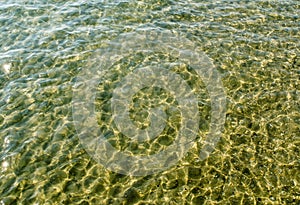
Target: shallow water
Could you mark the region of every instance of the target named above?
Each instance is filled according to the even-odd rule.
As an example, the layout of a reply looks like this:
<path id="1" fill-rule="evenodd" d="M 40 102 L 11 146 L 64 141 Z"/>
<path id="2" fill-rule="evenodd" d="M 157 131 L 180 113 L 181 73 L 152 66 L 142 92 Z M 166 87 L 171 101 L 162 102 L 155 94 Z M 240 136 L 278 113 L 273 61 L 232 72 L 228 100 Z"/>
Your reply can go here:
<path id="1" fill-rule="evenodd" d="M 0 159 L 1 163 L 0 198 L 1 204 L 300 204 L 300 149 L 300 103 L 299 99 L 300 85 L 300 20 L 300 1 L 267 1 L 263 0 L 247 1 L 91 1 L 87 4 L 83 1 L 6 1 L 0 4 L 0 137 Z M 90 61 L 95 60 L 95 51 L 109 49 L 107 42 L 123 35 L 146 29 L 167 30 L 184 37 L 202 50 L 212 61 L 221 78 L 226 96 L 226 118 L 222 136 L 215 149 L 206 160 L 199 160 L 199 154 L 210 125 L 212 105 L 203 80 L 195 75 L 186 64 L 162 51 L 147 55 L 130 53 L 112 66 L 111 72 L 98 87 L 96 105 L 98 124 L 109 130 L 113 125 L 110 120 L 106 103 L 111 97 L 111 89 L 126 75 L 136 67 L 154 65 L 169 66 L 187 81 L 197 96 L 200 121 L 199 132 L 192 147 L 178 163 L 161 172 L 146 176 L 131 176 L 118 174 L 95 162 L 83 147 L 74 123 L 72 106 L 73 92 L 80 73 L 90 68 Z M 135 155 L 150 154 L 166 148 L 172 142 L 173 136 L 180 124 L 179 112 L 176 103 L 169 92 L 153 88 L 144 90 L 134 95 L 136 106 L 131 113 L 137 127 L 149 126 L 144 119 L 147 114 L 142 108 L 165 102 L 164 106 L 176 107 L 167 111 L 169 127 L 156 141 L 139 145 L 126 143 L 114 136 L 108 138 L 115 148 L 129 151 Z"/>

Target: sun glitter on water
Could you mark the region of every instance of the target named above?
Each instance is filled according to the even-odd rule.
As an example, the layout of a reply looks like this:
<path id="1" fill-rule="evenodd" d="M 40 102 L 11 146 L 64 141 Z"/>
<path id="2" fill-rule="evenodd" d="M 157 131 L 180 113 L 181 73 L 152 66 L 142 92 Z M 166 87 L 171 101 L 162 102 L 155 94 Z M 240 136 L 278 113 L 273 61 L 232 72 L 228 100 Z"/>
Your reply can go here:
<path id="1" fill-rule="evenodd" d="M 5 74 L 9 74 L 10 73 L 11 65 L 12 67 L 11 63 L 6 63 L 2 65 L 2 69 Z"/>

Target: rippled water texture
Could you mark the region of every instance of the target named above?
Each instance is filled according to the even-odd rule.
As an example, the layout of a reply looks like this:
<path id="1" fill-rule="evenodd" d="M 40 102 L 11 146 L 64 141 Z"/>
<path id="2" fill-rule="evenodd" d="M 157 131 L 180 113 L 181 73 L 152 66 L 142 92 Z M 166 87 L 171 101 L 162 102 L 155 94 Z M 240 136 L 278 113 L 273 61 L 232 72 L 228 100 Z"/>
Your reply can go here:
<path id="1" fill-rule="evenodd" d="M 300 199 L 300 56 L 300 0 L 208 1 L 30 1 L 8 1 L 0 2 L 0 200 L 0 204 L 195 204 L 300 204 Z M 213 62 L 222 79 L 227 101 L 226 118 L 222 137 L 213 153 L 204 161 L 199 160 L 199 152 L 210 122 L 210 100 L 202 80 L 194 77 L 188 66 L 176 64 L 177 60 L 163 54 L 154 54 L 150 57 L 138 54 L 129 56 L 115 63 L 111 70 L 112 74 L 99 84 L 97 103 L 99 124 L 106 128 L 112 126 L 106 115 L 105 100 L 115 83 L 139 65 L 149 65 L 149 61 L 158 63 L 171 62 L 175 71 L 182 76 L 199 96 L 200 133 L 191 149 L 177 164 L 162 172 L 152 175 L 135 177 L 113 173 L 94 161 L 86 152 L 79 140 L 72 117 L 72 106 L 73 90 L 78 74 L 86 69 L 90 59 L 98 49 L 105 49 L 107 41 L 116 39 L 119 35 L 150 28 L 169 31 L 182 35 L 199 47 Z M 172 132 L 167 132 L 152 145 L 145 143 L 142 148 L 134 144 L 129 147 L 134 154 L 141 154 L 144 148 L 162 149 L 168 146 L 179 122 L 176 109 L 171 112 L 170 122 L 174 123 Z M 151 98 L 156 103 L 155 93 L 168 102 L 174 102 L 170 93 L 161 90 L 147 89 L 135 95 L 136 105 L 150 106 L 141 99 Z M 143 111 L 137 108 L 131 115 L 143 118 Z M 114 147 L 122 149 L 123 143 L 110 139 Z M 137 126 L 144 127 L 146 122 L 137 120 Z"/>

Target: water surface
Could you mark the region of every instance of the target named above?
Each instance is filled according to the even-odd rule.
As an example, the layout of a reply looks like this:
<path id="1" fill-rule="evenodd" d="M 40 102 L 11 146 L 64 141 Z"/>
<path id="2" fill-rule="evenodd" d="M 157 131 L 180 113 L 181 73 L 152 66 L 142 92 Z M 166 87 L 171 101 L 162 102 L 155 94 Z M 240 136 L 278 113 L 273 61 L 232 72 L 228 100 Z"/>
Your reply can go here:
<path id="1" fill-rule="evenodd" d="M 300 149 L 300 103 L 299 99 L 300 85 L 300 40 L 300 0 L 274 1 L 259 0 L 251 1 L 99 1 L 7 1 L 0 3 L 0 159 L 1 163 L 0 186 L 0 204 L 300 204 Z M 164 172 L 143 177 L 132 177 L 111 172 L 95 162 L 85 151 L 79 141 L 72 118 L 72 90 L 78 74 L 87 67 L 87 63 L 96 50 L 106 47 L 105 41 L 112 40 L 123 34 L 149 28 L 168 30 L 178 33 L 198 45 L 206 55 L 210 57 L 221 76 L 227 99 L 226 120 L 223 135 L 215 151 L 204 161 L 197 160 L 203 136 L 199 136 L 195 145 L 179 163 Z M 116 63 L 112 73 L 122 77 L 128 67 L 149 62 L 177 61 L 165 56 L 154 55 L 151 59 L 146 56 L 132 55 Z M 210 102 L 202 80 L 197 78 L 193 85 L 202 99 L 200 132 L 207 133 L 210 120 Z M 113 83 L 113 79 L 99 86 L 99 93 L 109 90 Z M 150 96 L 158 92 L 160 97 L 168 95 L 165 91 L 145 90 Z M 158 141 L 159 149 L 168 145 L 168 141 Z M 143 97 L 143 93 L 139 93 L 136 97 L 138 104 Z M 188 65 L 184 65 L 181 71 L 183 77 Z M 138 109 L 132 115 L 137 115 L 142 111 Z M 100 114 L 103 110 L 100 103 L 98 109 Z M 139 153 L 139 149 L 131 148 L 133 152 Z M 173 121 L 176 125 L 176 116 Z"/>

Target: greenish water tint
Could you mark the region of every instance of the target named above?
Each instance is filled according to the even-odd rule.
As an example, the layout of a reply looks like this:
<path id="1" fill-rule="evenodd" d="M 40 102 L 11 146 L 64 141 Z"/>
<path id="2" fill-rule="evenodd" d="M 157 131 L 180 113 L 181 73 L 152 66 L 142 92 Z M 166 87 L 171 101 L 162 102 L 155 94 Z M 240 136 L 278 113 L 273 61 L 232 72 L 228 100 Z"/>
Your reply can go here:
<path id="1" fill-rule="evenodd" d="M 8 1 L 0 3 L 0 171 L 0 204 L 300 204 L 300 198 L 300 49 L 300 0 L 276 1 L 259 0 L 251 1 L 88 1 Z M 221 140 L 213 153 L 205 161 L 199 161 L 198 156 L 201 145 L 201 137 L 178 164 L 161 173 L 144 177 L 131 177 L 117 174 L 109 171 L 91 159 L 80 143 L 73 123 L 71 101 L 76 77 L 86 66 L 89 59 L 97 49 L 105 48 L 105 41 L 114 39 L 122 34 L 149 28 L 164 29 L 180 33 L 199 46 L 206 55 L 210 57 L 221 75 L 227 99 L 227 107 L 225 127 Z M 127 67 L 133 67 L 146 62 L 173 61 L 165 56 L 154 55 L 151 59 L 137 55 L 116 63 L 114 69 L 115 73 L 109 76 L 111 83 L 123 75 Z M 202 79 L 195 79 L 191 85 L 203 98 L 199 106 L 201 118 L 200 131 L 206 134 L 210 120 L 210 104 Z M 185 68 L 175 67 L 184 79 L 191 79 L 187 64 Z M 99 96 L 110 89 L 110 82 L 99 85 Z M 159 139 L 157 150 L 169 145 L 169 139 Z M 142 104 L 141 98 L 145 97 L 143 93 L 137 93 L 137 104 Z M 151 90 L 147 93 L 160 93 L 160 96 L 169 96 L 161 91 Z M 98 121 L 105 121 L 105 111 Z M 99 110 L 105 110 L 105 105 L 99 104 Z M 139 149 L 133 146 L 129 148 L 139 153 Z M 174 111 L 174 123 L 178 119 Z M 123 148 L 117 142 L 114 147 Z M 166 133 L 167 138 L 173 133 Z"/>

